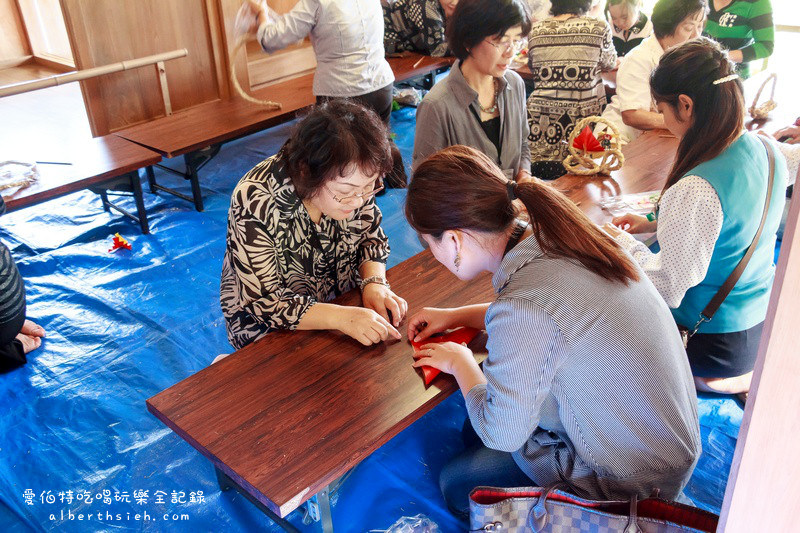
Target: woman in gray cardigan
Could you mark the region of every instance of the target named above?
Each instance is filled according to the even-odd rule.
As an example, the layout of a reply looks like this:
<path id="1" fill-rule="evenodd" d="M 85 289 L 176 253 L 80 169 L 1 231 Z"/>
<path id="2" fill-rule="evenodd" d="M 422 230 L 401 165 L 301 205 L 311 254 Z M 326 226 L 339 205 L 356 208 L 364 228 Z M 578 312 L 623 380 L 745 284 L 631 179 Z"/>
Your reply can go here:
<path id="1" fill-rule="evenodd" d="M 513 55 L 521 49 L 531 25 L 527 4 L 520 0 L 460 0 L 448 24 L 447 41 L 457 59 L 446 78 L 434 86 L 418 106 L 413 158 L 414 167 L 431 154 L 443 148 L 458 144 L 474 147 L 490 157 L 508 177 L 516 179 L 530 175 L 530 154 L 527 138 L 528 134 L 524 84 L 518 73 L 508 70 Z"/>
<path id="2" fill-rule="evenodd" d="M 694 387 L 686 355 L 669 309 L 649 279 L 624 251 L 564 196 L 539 181 L 517 183 L 506 179 L 489 158 L 470 148 L 457 145 L 437 153 L 418 166 L 407 193 L 406 215 L 411 225 L 429 245 L 433 255 L 462 281 L 489 270 L 497 296 L 493 303 L 452 309 L 425 308 L 409 319 L 408 338 L 416 341 L 458 325 L 486 328 L 488 355 L 481 370 L 467 346 L 451 343 L 423 345 L 417 366 L 427 365 L 454 375 L 466 400 L 469 423 L 465 425 L 466 450 L 446 464 L 439 481 L 449 507 L 458 514 L 468 511 L 467 493 L 476 486 L 546 486 L 566 482 L 566 489 L 580 496 L 595 499 L 627 499 L 633 494 L 647 498 L 655 488 L 666 498 L 676 498 L 688 481 L 701 449 Z M 525 206 L 531 225 L 517 221 L 516 198 Z"/>

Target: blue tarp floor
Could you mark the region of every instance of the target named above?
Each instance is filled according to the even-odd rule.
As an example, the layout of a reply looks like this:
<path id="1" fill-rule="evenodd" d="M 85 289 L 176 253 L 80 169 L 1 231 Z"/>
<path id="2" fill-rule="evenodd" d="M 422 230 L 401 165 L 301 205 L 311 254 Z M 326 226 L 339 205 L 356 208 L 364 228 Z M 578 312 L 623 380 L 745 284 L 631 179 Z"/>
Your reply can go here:
<path id="1" fill-rule="evenodd" d="M 0 377 L 0 523 L 5 531 L 279 531 L 275 526 L 240 494 L 219 491 L 211 463 L 146 411 L 145 400 L 207 366 L 216 355 L 230 351 L 217 298 L 230 194 L 240 177 L 256 163 L 276 152 L 291 130 L 290 123 L 231 143 L 200 174 L 207 211 L 199 213 L 187 202 L 168 195 L 145 194 L 153 234 L 143 236 L 132 222 L 103 211 L 98 197 L 86 191 L 0 218 L 0 237 L 11 249 L 26 283 L 30 317 L 47 329 L 48 336 L 25 367 Z M 462 529 L 446 510 L 438 488 L 438 473 L 445 461 L 460 449 L 460 429 L 466 415 L 460 395 L 453 396 L 363 461 L 342 487 L 332 515 L 338 532 L 384 530 L 401 517 L 424 513 L 445 532 Z M 704 453 L 685 494 L 702 508 L 719 512 L 742 416 L 742 408 L 730 397 L 704 396 L 699 400 Z M 392 248 L 390 267 L 420 251 L 420 245 L 402 217 L 403 190 L 390 190 L 379 202 Z M 413 109 L 401 109 L 393 114 L 393 128 L 406 161 L 410 163 L 415 121 Z M 116 231 L 131 241 L 132 251 L 107 252 Z M 297 511 L 290 522 L 308 531 L 319 531 L 319 524 L 304 526 Z"/>

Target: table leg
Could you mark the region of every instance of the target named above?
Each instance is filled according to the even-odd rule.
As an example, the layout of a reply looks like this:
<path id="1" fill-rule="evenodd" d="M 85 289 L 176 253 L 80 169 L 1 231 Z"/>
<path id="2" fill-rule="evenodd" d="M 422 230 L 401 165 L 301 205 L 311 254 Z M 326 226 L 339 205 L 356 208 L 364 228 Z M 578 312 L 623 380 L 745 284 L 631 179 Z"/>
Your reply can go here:
<path id="1" fill-rule="evenodd" d="M 146 167 L 146 173 L 151 193 L 157 193 L 158 187 L 155 176 L 154 170 L 152 165 Z"/>
<path id="2" fill-rule="evenodd" d="M 179 171 L 157 163 L 155 166 L 165 171 L 182 177 L 190 182 L 193 196 L 189 196 L 173 189 L 157 183 L 152 168 L 148 167 L 147 171 L 151 192 L 162 191 L 194 203 L 195 207 L 198 211 L 203 211 L 204 207 L 198 172 L 202 168 L 218 154 L 221 148 L 221 143 L 212 145 L 203 149 L 188 153 L 183 155 L 185 166 L 185 171 Z"/>
<path id="3" fill-rule="evenodd" d="M 143 234 L 149 234 L 149 226 L 143 200 L 143 194 L 138 171 L 132 171 L 118 176 L 98 185 L 87 188 L 93 192 L 100 195 L 104 210 L 109 211 L 113 209 L 128 218 L 140 224 Z M 116 196 L 133 196 L 137 209 L 137 214 L 135 215 L 117 204 L 109 200 L 109 190 Z"/>
<path id="4" fill-rule="evenodd" d="M 231 478 L 217 467 L 215 467 L 216 476 L 221 490 L 226 491 L 233 489 L 246 498 L 267 516 L 271 520 L 280 527 L 289 533 L 300 533 L 300 530 L 287 521 L 276 514 L 270 509 L 243 489 Z"/>
<path id="5" fill-rule="evenodd" d="M 333 527 L 331 509 L 329 493 L 330 485 L 318 493 L 318 502 L 320 507 L 321 521 L 322 529 L 323 533 L 333 533 Z"/>
<path id="6" fill-rule="evenodd" d="M 146 211 L 143 199 L 143 192 L 139 175 L 137 170 L 128 174 L 132 189 L 137 210 L 138 220 L 143 233 L 144 234 L 149 234 L 149 225 Z"/>

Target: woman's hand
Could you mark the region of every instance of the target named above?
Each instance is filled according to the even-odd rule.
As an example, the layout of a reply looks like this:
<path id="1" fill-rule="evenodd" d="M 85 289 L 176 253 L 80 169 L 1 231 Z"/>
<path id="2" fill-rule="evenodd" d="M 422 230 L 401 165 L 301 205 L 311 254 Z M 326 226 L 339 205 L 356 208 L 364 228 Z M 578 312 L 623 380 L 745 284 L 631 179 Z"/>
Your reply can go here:
<path id="1" fill-rule="evenodd" d="M 409 320 L 407 333 L 408 339 L 417 342 L 431 336 L 431 335 L 445 331 L 457 325 L 455 309 L 446 309 L 426 307 L 412 316 Z"/>
<path id="2" fill-rule="evenodd" d="M 421 346 L 418 353 L 421 357 L 413 363 L 413 367 L 429 366 L 449 374 L 458 375 L 463 369 L 473 366 L 477 367 L 472 351 L 464 344 L 457 344 L 453 342 L 447 342 L 445 343 L 434 343 Z"/>
<path id="3" fill-rule="evenodd" d="M 406 315 L 408 306 L 406 301 L 397 295 L 386 286 L 378 283 L 368 283 L 362 291 L 362 302 L 365 308 L 373 310 L 383 317 L 388 322 L 392 322 L 395 327 L 398 327 Z"/>
<path id="4" fill-rule="evenodd" d="M 401 334 L 383 317 L 371 309 L 359 307 L 343 306 L 337 313 L 337 325 L 336 329 L 349 336 L 366 346 L 385 341 L 390 338 L 401 339 Z"/>
<path id="5" fill-rule="evenodd" d="M 248 0 L 242 5 L 248 7 L 252 17 L 252 21 L 248 29 L 248 33 L 255 34 L 262 23 L 267 22 L 269 18 L 266 3 L 262 0 Z"/>
<path id="6" fill-rule="evenodd" d="M 641 233 L 648 233 L 655 232 L 657 228 L 657 222 L 648 220 L 645 216 L 638 215 L 630 213 L 626 213 L 626 214 L 613 218 L 611 223 L 614 227 L 632 234 Z M 611 237 L 616 237 L 613 233 Z"/>
<path id="7" fill-rule="evenodd" d="M 791 126 L 789 127 L 783 128 L 775 132 L 773 135 L 774 138 L 779 140 L 783 138 L 786 138 L 785 142 L 788 144 L 796 144 L 800 143 L 800 126 Z"/>

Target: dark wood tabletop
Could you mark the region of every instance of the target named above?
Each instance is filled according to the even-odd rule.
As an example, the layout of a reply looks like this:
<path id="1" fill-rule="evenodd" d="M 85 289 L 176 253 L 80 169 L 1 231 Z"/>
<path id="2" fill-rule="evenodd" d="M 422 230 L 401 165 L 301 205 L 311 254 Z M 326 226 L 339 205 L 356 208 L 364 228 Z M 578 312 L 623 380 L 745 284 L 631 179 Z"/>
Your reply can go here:
<path id="1" fill-rule="evenodd" d="M 227 141 L 289 121 L 315 103 L 312 87 L 314 74 L 310 73 L 251 92 L 254 97 L 281 103 L 281 109 L 270 111 L 261 106 L 245 101 L 237 96 L 228 100 L 216 100 L 164 117 L 117 131 L 116 135 L 149 148 L 166 157 L 172 158 L 214 144 Z M 451 65 L 454 58 L 436 58 L 413 53 L 406 53 L 401 56 L 387 59 L 394 70 L 396 81 L 402 81 L 429 73 L 437 69 Z"/>
<path id="2" fill-rule="evenodd" d="M 394 73 L 396 82 L 404 81 L 415 77 L 424 75 L 441 68 L 450 67 L 456 59 L 453 57 L 437 57 L 427 56 L 411 52 L 403 52 L 387 59 Z"/>
<path id="3" fill-rule="evenodd" d="M 9 210 L 19 209 L 74 192 L 161 161 L 160 155 L 148 149 L 114 135 L 109 135 L 101 137 L 75 140 L 67 139 L 59 146 L 39 144 L 36 139 L 14 138 L 4 138 L 0 150 L 0 160 L 41 161 L 36 165 L 40 176 L 37 182 L 26 188 L 3 191 L 3 197 Z"/>
<path id="4" fill-rule="evenodd" d="M 603 199 L 620 194 L 639 193 L 654 190 L 659 190 L 663 187 L 668 173 L 673 164 L 679 140 L 665 130 L 653 130 L 644 133 L 634 141 L 623 147 L 622 151 L 625 156 L 625 162 L 620 170 L 614 171 L 609 175 L 586 176 L 566 175 L 552 182 L 553 186 L 571 198 L 587 215 L 594 222 L 600 224 L 610 221 L 611 215 L 600 208 L 598 202 Z"/>
<path id="5" fill-rule="evenodd" d="M 315 99 L 312 93 L 313 73 L 275 84 L 253 92 L 254 97 L 278 102 L 282 105 L 281 109 L 271 111 L 262 106 L 250 103 L 238 97 L 227 100 L 216 100 L 164 117 L 118 131 L 116 135 L 152 149 L 167 157 L 173 157 L 204 148 L 210 145 L 230 140 L 286 122 L 313 104 Z"/>
<path id="6" fill-rule="evenodd" d="M 277 514 L 283 517 L 344 473 L 458 389 L 452 377 L 441 375 L 426 389 L 420 372 L 412 367 L 412 350 L 402 326 L 403 340 L 365 347 L 340 333 L 327 331 L 275 332 L 147 400 L 148 409 L 241 486 Z M 390 269 L 387 276 L 394 290 L 408 300 L 410 314 L 424 306 L 446 307 L 491 301 L 493 294 L 488 274 L 468 283 L 458 281 L 426 251 Z M 354 290 L 338 302 L 357 306 L 360 298 Z M 470 345 L 480 352 L 485 340 L 482 334 Z"/>

